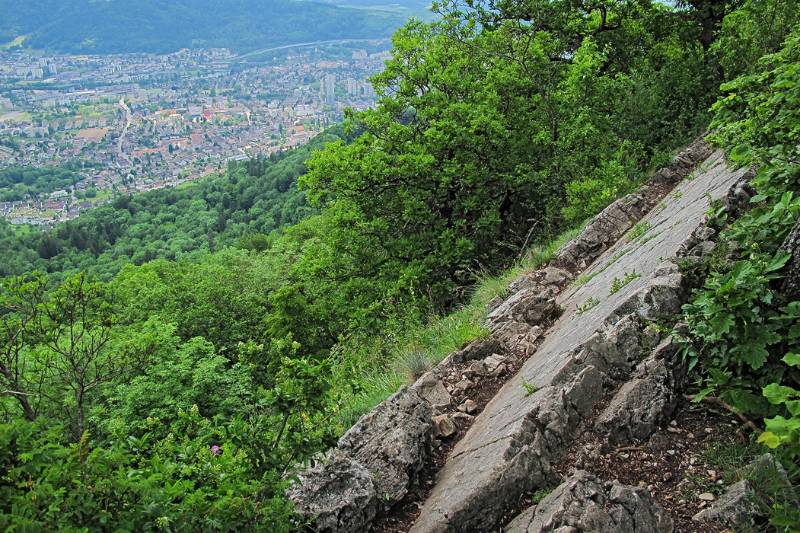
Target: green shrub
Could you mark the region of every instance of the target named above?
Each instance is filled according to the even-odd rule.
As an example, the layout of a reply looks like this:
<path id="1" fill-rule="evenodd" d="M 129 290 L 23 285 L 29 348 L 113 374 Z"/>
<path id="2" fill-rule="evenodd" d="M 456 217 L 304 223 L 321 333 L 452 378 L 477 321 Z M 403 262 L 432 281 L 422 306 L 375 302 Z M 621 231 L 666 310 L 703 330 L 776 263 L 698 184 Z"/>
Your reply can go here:
<path id="1" fill-rule="evenodd" d="M 766 430 L 759 435 L 758 442 L 772 448 L 789 464 L 798 464 L 800 457 L 800 302 L 788 300 L 778 289 L 789 254 L 778 249 L 800 215 L 800 198 L 795 197 L 800 183 L 800 168 L 797 164 L 800 148 L 800 33 L 795 29 L 778 53 L 765 56 L 751 73 L 723 85 L 724 94 L 714 106 L 714 141 L 726 148 L 732 161 L 741 165 L 758 165 L 759 169 L 753 183 L 759 194 L 751 200 L 752 209 L 723 230 L 720 236 L 721 249 L 727 252 L 723 259 L 716 254 L 704 285 L 683 309 L 689 331 L 682 349 L 702 386 L 698 398 L 710 394 L 717 395 L 740 411 L 763 419 Z M 779 501 L 770 506 L 771 523 L 780 530 L 795 531 L 800 525 L 800 516 Z M 717 207 L 710 218 L 719 225 L 728 222 Z M 745 11 L 756 4 L 747 1 Z"/>

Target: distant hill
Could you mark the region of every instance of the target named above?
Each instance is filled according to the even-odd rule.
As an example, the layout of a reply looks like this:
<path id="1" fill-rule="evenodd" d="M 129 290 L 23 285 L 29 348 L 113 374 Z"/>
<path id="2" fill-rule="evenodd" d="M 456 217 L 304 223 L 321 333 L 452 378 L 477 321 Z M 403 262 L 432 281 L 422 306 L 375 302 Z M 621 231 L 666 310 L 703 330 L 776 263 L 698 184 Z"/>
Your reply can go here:
<path id="1" fill-rule="evenodd" d="M 0 0 L 0 45 L 19 42 L 24 37 L 23 45 L 27 47 L 74 53 L 170 52 L 181 48 L 224 47 L 239 51 L 319 40 L 387 37 L 413 12 L 419 13 L 426 3 L 418 0 L 403 0 L 403 4 L 371 2 L 356 0 L 351 7 L 341 7 L 332 3 L 292 0 L 40 0 L 34 2 L 23 2 L 19 0 Z"/>

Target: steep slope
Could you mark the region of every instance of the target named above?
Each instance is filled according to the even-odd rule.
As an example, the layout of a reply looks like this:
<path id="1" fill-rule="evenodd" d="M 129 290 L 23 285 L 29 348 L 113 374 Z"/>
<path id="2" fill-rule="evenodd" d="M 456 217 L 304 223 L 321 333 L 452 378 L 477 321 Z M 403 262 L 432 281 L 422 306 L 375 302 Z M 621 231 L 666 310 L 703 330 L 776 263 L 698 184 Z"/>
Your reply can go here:
<path id="1" fill-rule="evenodd" d="M 677 378 L 674 346 L 663 332 L 687 295 L 686 284 L 673 258 L 706 252 L 711 247 L 703 220 L 711 201 L 748 197 L 741 184 L 747 171 L 728 168 L 723 154 L 698 141 L 640 190 L 617 201 L 592 220 L 578 237 L 564 246 L 550 265 L 513 282 L 510 296 L 488 314 L 491 336 L 454 353 L 419 380 L 374 409 L 343 437 L 328 459 L 302 474 L 290 495 L 303 515 L 316 520 L 319 531 L 358 531 L 402 502 L 404 510 L 417 508 L 409 499 L 423 495 L 418 512 L 403 511 L 400 528 L 378 526 L 378 530 L 397 531 L 428 532 L 496 530 L 519 497 L 550 486 L 557 477 L 555 467 L 581 427 L 594 424 L 616 432 L 613 438 L 642 437 L 663 422 L 673 408 Z M 650 530 L 671 530 L 671 520 L 648 499 L 626 519 L 655 525 Z M 481 395 L 486 385 L 521 363 L 521 367 L 489 401 Z M 430 491 L 424 487 L 424 473 L 437 459 L 444 462 Z M 632 488 L 618 487 L 610 492 L 642 501 L 645 496 Z M 579 476 L 572 485 L 591 492 L 595 478 Z M 617 407 L 594 420 L 597 408 L 609 401 Z M 623 392 L 629 389 L 654 391 L 651 396 Z M 461 437 L 448 454 L 447 440 Z"/>
<path id="2" fill-rule="evenodd" d="M 664 265 L 664 260 L 675 256 L 684 242 L 700 225 L 711 199 L 722 198 L 745 171 L 732 171 L 725 165 L 723 153 L 717 151 L 701 165 L 709 169 L 681 184 L 638 223 L 649 230 L 637 239 L 621 238 L 583 272 L 585 284 L 569 287 L 556 298 L 557 305 L 563 309 L 562 318 L 552 326 L 543 344 L 485 408 L 469 431 L 454 449 L 412 531 L 418 532 L 477 530 L 496 526 L 509 499 L 526 491 L 538 490 L 547 484 L 551 463 L 556 461 L 562 446 L 571 440 L 579 422 L 588 416 L 603 397 L 603 392 L 647 354 L 646 322 L 665 319 L 680 310 L 681 280 L 675 269 Z M 609 217 L 607 232 L 633 227 L 634 218 Z M 507 304 L 492 314 L 497 317 L 512 313 L 519 307 Z M 537 391 L 530 395 L 523 383 L 530 383 Z"/>

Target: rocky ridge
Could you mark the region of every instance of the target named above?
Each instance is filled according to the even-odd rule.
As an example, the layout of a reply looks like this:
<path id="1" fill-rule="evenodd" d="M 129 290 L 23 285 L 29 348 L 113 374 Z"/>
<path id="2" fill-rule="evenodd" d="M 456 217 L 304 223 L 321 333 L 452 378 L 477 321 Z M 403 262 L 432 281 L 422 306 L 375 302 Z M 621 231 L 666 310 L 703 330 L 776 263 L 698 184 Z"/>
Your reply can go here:
<path id="1" fill-rule="evenodd" d="M 314 523 L 315 531 L 365 531 L 378 518 L 413 496 L 420 500 L 411 532 L 478 531 L 501 527 L 510 505 L 521 494 L 560 482 L 554 467 L 583 427 L 591 425 L 614 443 L 645 439 L 670 418 L 686 375 L 671 337 L 662 326 L 674 317 L 687 296 L 686 284 L 673 258 L 700 257 L 713 249 L 713 231 L 704 225 L 703 216 L 711 199 L 722 199 L 732 213 L 749 199 L 746 170 L 733 171 L 726 166 L 722 153 L 697 140 L 637 192 L 617 200 L 587 224 L 580 235 L 561 248 L 552 263 L 513 282 L 507 300 L 495 302 L 487 317 L 491 335 L 452 354 L 410 386 L 403 388 L 360 420 L 322 460 L 301 474 L 289 493 L 299 512 Z M 625 486 L 577 472 L 534 508 L 526 510 L 508 526 L 515 531 L 547 531 L 569 526 L 571 531 L 672 531 L 671 523 L 639 487 Z M 438 451 L 448 451 L 432 488 L 420 488 L 422 474 Z"/>

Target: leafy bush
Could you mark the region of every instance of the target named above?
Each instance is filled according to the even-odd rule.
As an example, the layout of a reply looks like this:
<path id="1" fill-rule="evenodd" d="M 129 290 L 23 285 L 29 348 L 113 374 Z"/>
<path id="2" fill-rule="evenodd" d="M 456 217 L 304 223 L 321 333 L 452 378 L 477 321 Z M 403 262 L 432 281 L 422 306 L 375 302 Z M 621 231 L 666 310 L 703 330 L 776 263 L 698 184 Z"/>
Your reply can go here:
<path id="1" fill-rule="evenodd" d="M 195 408 L 181 412 L 166 437 L 158 439 L 147 435 L 124 438 L 124 428 L 120 437 L 106 446 L 96 446 L 86 434 L 76 443 L 62 443 L 61 438 L 62 428 L 43 419 L 36 422 L 17 421 L 0 425 L 0 526 L 5 530 L 72 530 L 76 529 L 134 531 L 145 529 L 179 531 L 228 531 L 234 529 L 269 531 L 290 531 L 291 509 L 281 496 L 282 483 L 274 479 L 258 479 L 251 474 L 247 455 L 221 427 L 215 428 Z"/>
<path id="2" fill-rule="evenodd" d="M 684 352 L 698 373 L 703 386 L 698 398 L 708 394 L 717 394 L 741 412 L 763 418 L 767 429 L 759 437 L 758 441 L 776 450 L 789 462 L 800 462 L 800 374 L 798 370 L 800 346 L 800 301 L 791 301 L 779 288 L 790 254 L 781 250 L 781 244 L 800 216 L 800 199 L 796 195 L 800 181 L 800 82 L 800 33 L 795 29 L 779 52 L 764 57 L 755 71 L 721 86 L 725 93 L 714 106 L 713 139 L 728 149 L 731 160 L 743 165 L 758 164 L 759 170 L 753 182 L 759 194 L 752 199 L 752 209 L 724 230 L 720 236 L 722 247 L 729 254 L 722 260 L 716 260 L 704 285 L 684 308 L 689 334 L 685 341 Z M 800 523 L 779 506 L 774 509 L 772 524 L 793 531 Z M 713 220 L 721 221 L 715 211 Z"/>

